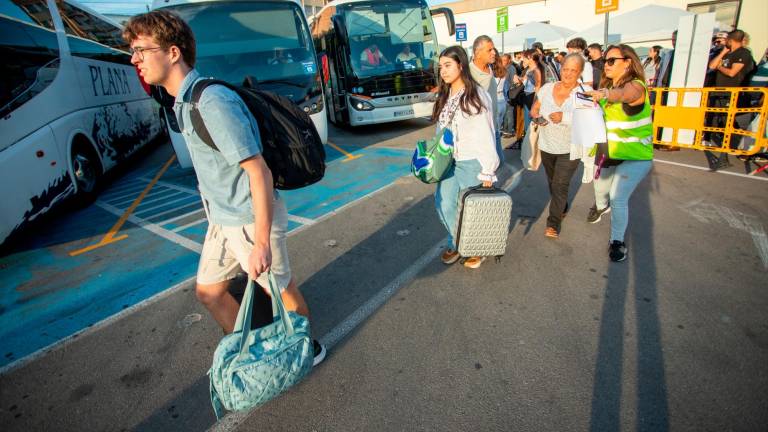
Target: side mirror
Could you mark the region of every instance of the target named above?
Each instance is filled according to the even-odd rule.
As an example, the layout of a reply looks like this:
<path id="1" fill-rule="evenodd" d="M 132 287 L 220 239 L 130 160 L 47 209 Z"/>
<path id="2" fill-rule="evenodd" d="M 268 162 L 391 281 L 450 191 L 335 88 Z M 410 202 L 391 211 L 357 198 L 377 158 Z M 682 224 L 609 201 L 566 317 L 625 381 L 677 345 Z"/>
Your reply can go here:
<path id="1" fill-rule="evenodd" d="M 430 11 L 432 16 L 444 15 L 445 16 L 448 28 L 448 32 L 449 36 L 453 36 L 455 33 L 455 21 L 453 13 L 450 8 L 443 7 L 441 8 L 435 8 Z"/>

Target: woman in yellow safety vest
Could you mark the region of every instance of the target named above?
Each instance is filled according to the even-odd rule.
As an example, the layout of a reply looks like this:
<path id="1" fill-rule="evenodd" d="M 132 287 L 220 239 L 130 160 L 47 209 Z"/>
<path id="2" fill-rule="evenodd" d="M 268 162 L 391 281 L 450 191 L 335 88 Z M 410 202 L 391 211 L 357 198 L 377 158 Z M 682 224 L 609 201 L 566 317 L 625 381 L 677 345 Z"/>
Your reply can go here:
<path id="1" fill-rule="evenodd" d="M 609 46 L 605 56 L 604 74 L 598 90 L 589 92 L 595 101 L 599 102 L 603 109 L 606 123 L 607 153 L 594 185 L 596 201 L 587 218 L 589 223 L 598 223 L 603 213 L 611 212 L 611 233 L 609 245 L 609 258 L 615 262 L 626 260 L 628 252 L 624 239 L 628 221 L 628 202 L 631 195 L 639 184 L 651 170 L 653 156 L 651 111 L 642 64 L 634 50 L 628 45 Z"/>

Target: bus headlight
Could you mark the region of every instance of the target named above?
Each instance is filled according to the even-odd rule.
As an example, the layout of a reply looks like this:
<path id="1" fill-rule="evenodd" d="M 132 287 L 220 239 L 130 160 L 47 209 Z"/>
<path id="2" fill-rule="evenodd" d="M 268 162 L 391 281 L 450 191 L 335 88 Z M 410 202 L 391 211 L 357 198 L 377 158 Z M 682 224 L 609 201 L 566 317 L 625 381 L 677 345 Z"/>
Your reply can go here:
<path id="1" fill-rule="evenodd" d="M 374 109 L 374 106 L 369 102 L 362 99 L 355 97 L 351 96 L 349 97 L 350 105 L 354 108 L 359 111 L 370 111 Z"/>
<path id="2" fill-rule="evenodd" d="M 324 106 L 323 103 L 322 96 L 314 98 L 301 104 L 301 108 L 306 114 L 312 115 L 322 111 Z"/>

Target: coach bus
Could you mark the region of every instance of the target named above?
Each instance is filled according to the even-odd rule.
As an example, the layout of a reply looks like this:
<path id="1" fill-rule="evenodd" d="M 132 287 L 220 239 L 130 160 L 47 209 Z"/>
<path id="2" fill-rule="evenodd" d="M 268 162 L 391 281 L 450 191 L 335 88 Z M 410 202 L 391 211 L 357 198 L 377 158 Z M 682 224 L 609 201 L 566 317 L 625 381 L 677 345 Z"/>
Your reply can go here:
<path id="1" fill-rule="evenodd" d="M 437 84 L 437 59 L 439 48 L 432 15 L 445 15 L 450 36 L 456 32 L 452 11 L 446 8 L 438 8 L 431 11 L 424 0 L 339 0 L 328 4 L 313 18 L 312 37 L 322 66 L 329 120 L 335 124 L 357 126 L 430 116 L 433 104 L 433 90 Z"/>
<path id="2" fill-rule="evenodd" d="M 288 98 L 310 115 L 323 143 L 327 143 L 327 126 L 320 74 L 304 10 L 299 0 L 155 0 L 152 5 L 153 9 L 168 9 L 180 15 L 192 27 L 197 45 L 197 58 L 195 67 L 202 75 L 224 80 L 240 86 L 247 76 L 255 77 L 261 89 L 274 92 Z M 170 105 L 166 111 L 173 144 L 182 166 L 192 166 L 184 141 L 175 125 Z"/>
<path id="3" fill-rule="evenodd" d="M 165 130 L 159 116 L 159 107 L 150 97 L 130 59 L 120 26 L 86 7 L 69 0 L 0 0 L 0 112 L 0 183 L 3 189 L 0 216 L 0 242 L 68 197 L 78 195 L 84 198 L 93 198 L 102 175 Z"/>

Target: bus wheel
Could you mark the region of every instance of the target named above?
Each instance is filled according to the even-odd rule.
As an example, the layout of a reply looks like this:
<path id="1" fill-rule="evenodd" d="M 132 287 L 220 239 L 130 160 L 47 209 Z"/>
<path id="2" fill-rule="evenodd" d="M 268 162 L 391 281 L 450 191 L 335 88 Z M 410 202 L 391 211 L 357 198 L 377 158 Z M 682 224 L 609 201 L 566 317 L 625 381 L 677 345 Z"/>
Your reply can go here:
<path id="1" fill-rule="evenodd" d="M 97 158 L 95 156 L 93 151 L 81 145 L 77 147 L 73 150 L 72 163 L 74 177 L 76 182 L 77 190 L 76 200 L 80 204 L 88 204 L 95 200 L 97 193 L 97 189 L 101 172 L 101 168 Z"/>

